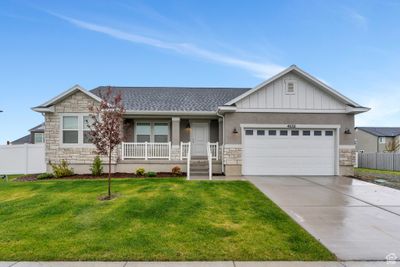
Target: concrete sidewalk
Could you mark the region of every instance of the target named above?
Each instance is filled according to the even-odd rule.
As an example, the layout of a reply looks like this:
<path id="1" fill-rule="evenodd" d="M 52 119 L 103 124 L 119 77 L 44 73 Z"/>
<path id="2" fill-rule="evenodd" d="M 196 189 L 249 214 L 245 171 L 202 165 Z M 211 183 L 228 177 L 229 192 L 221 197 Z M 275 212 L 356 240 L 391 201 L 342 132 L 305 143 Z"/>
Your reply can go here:
<path id="1" fill-rule="evenodd" d="M 53 267 L 57 266 L 66 267 L 176 267 L 174 266 L 181 267 L 303 267 L 307 266 L 314 267 L 367 267 L 400 266 L 400 262 L 390 262 L 382 261 L 378 262 L 374 261 L 332 262 L 292 262 L 279 261 L 257 262 L 223 261 L 225 262 L 0 262 L 0 267 Z"/>

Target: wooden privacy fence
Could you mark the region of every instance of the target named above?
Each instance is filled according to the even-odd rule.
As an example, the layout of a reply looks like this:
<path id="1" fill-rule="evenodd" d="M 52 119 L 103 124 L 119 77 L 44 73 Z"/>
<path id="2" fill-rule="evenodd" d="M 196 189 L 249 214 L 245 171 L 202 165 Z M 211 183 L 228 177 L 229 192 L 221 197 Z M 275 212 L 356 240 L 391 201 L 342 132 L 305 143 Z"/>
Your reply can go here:
<path id="1" fill-rule="evenodd" d="M 0 174 L 27 174 L 42 173 L 46 171 L 45 156 L 45 144 L 23 144 L 19 145 L 0 145 Z"/>
<path id="2" fill-rule="evenodd" d="M 400 171 L 400 153 L 358 153 L 358 157 L 357 164 L 358 162 L 358 167 L 363 168 L 377 169 L 381 170 Z"/>

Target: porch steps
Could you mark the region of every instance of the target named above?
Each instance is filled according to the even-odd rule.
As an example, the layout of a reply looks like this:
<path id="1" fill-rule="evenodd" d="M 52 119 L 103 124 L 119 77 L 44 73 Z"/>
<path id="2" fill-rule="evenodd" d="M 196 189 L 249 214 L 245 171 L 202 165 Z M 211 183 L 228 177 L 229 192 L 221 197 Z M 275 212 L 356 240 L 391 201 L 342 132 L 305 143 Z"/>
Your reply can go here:
<path id="1" fill-rule="evenodd" d="M 191 161 L 191 165 L 190 167 L 191 171 L 191 175 L 200 176 L 208 176 L 208 161 L 206 160 L 194 159 Z"/>

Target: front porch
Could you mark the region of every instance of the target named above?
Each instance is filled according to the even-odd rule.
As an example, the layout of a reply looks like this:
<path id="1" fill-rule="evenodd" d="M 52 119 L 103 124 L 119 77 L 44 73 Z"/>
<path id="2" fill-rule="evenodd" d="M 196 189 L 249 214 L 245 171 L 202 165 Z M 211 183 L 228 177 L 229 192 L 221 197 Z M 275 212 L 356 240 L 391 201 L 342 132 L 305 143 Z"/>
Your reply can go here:
<path id="1" fill-rule="evenodd" d="M 221 148 L 222 142 L 222 122 L 218 117 L 202 118 L 183 118 L 179 117 L 159 118 L 137 118 L 131 117 L 124 119 L 124 132 L 125 140 L 121 146 L 117 170 L 122 172 L 136 168 L 142 167 L 152 171 L 170 171 L 175 166 L 180 166 L 182 171 L 186 172 L 186 164 L 189 155 L 194 166 L 209 161 L 209 156 L 211 161 L 213 173 L 222 173 Z"/>

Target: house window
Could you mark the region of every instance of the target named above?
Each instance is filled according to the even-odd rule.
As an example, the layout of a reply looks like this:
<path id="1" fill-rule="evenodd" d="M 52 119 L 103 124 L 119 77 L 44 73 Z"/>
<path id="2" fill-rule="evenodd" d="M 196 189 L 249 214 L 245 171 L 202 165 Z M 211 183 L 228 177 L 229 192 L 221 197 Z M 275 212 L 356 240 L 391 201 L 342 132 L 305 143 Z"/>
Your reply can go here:
<path id="1" fill-rule="evenodd" d="M 151 138 L 151 124 L 146 122 L 140 122 L 136 124 L 136 141 L 139 142 L 150 142 Z"/>
<path id="2" fill-rule="evenodd" d="M 83 116 L 83 143 L 88 144 L 92 143 L 90 134 L 90 130 L 89 126 L 91 123 L 92 125 L 94 121 L 93 121 L 92 117 L 88 116 Z"/>
<path id="3" fill-rule="evenodd" d="M 137 122 L 136 125 L 136 129 L 135 134 L 136 138 L 136 142 L 142 143 L 145 142 L 166 143 L 169 142 L 169 123 L 167 122 Z"/>
<path id="4" fill-rule="evenodd" d="M 310 133 L 312 133 L 308 130 L 303 130 L 302 134 L 303 132 L 303 136 L 310 136 Z"/>
<path id="5" fill-rule="evenodd" d="M 299 130 L 292 130 L 291 133 L 292 136 L 299 136 Z"/>
<path id="6" fill-rule="evenodd" d="M 85 113 L 81 115 L 63 115 L 61 118 L 61 136 L 62 144 L 69 145 L 87 145 L 92 144 L 91 140 L 90 131 L 88 124 L 93 123 L 93 119 Z"/>
<path id="7" fill-rule="evenodd" d="M 257 130 L 257 135 L 260 136 L 264 136 L 265 134 L 265 130 Z"/>
<path id="8" fill-rule="evenodd" d="M 34 142 L 35 144 L 40 143 L 44 143 L 44 133 L 34 133 Z"/>
<path id="9" fill-rule="evenodd" d="M 79 140 L 79 131 L 78 116 L 63 116 L 63 124 L 62 122 L 63 130 L 63 137 L 62 139 L 64 144 L 78 144 Z"/>
<path id="10" fill-rule="evenodd" d="M 154 142 L 159 143 L 164 143 L 168 142 L 169 132 L 169 124 L 167 123 L 154 123 Z"/>
<path id="11" fill-rule="evenodd" d="M 276 136 L 276 130 L 269 130 L 268 132 L 269 136 Z"/>
<path id="12" fill-rule="evenodd" d="M 385 144 L 386 142 L 386 138 L 384 137 L 379 137 L 379 143 L 381 144 Z"/>
<path id="13" fill-rule="evenodd" d="M 287 80 L 286 83 L 285 93 L 289 95 L 291 95 L 295 94 L 296 90 L 296 82 L 293 80 Z"/>

